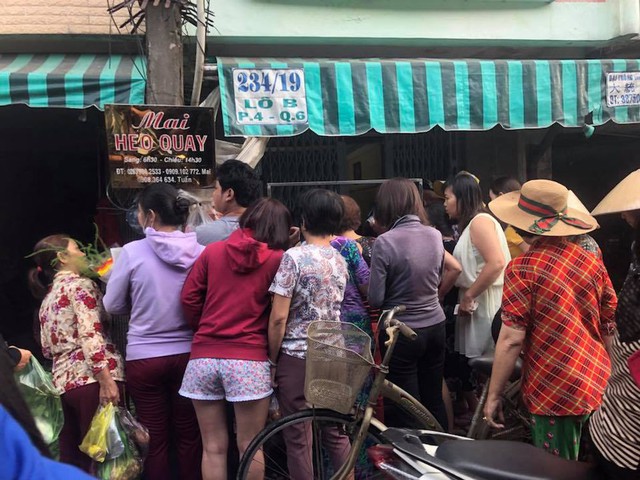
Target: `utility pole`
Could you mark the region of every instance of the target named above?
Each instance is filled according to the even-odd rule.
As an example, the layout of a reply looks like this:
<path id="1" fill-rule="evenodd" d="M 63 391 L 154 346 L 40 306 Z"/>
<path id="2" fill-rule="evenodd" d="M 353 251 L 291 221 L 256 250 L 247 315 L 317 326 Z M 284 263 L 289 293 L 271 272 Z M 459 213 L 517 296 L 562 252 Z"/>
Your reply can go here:
<path id="1" fill-rule="evenodd" d="M 147 70 L 147 89 L 146 96 L 148 104 L 161 105 L 184 105 L 183 66 L 182 21 L 178 2 L 166 2 L 162 0 L 155 0 L 147 2 L 146 9 L 146 44 L 148 61 Z"/>

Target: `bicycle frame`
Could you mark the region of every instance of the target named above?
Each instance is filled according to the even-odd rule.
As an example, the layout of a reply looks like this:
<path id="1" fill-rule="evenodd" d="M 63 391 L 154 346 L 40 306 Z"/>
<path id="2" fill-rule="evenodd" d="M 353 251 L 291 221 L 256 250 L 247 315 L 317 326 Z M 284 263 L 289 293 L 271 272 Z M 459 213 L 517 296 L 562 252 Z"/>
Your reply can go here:
<path id="1" fill-rule="evenodd" d="M 348 477 L 355 465 L 357 453 L 363 444 L 370 425 L 374 425 L 381 432 L 388 428 L 381 422 L 372 416 L 380 394 L 398 404 L 410 412 L 419 420 L 431 429 L 438 431 L 444 431 L 440 425 L 432 422 L 432 418 L 429 412 L 418 400 L 396 385 L 386 380 L 389 370 L 389 364 L 398 339 L 401 333 L 409 337 L 415 337 L 415 332 L 400 322 L 394 320 L 395 314 L 404 311 L 404 307 L 396 307 L 381 314 L 378 324 L 378 332 L 382 324 L 388 324 L 386 331 L 390 339 L 386 342 L 387 350 L 380 364 L 375 367 L 377 371 L 368 399 L 368 404 L 362 417 L 362 422 L 352 444 L 348 460 L 334 475 L 333 480 L 342 480 Z"/>

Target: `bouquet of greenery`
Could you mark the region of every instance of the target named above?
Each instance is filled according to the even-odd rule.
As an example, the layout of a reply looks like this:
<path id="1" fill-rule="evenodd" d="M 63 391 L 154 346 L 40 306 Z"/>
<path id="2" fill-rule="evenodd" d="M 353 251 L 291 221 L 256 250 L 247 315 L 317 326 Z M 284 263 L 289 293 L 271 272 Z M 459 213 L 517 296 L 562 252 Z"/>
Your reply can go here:
<path id="1" fill-rule="evenodd" d="M 95 229 L 94 242 L 85 244 L 76 241 L 80 249 L 85 253 L 87 261 L 87 270 L 82 273 L 95 280 L 99 279 L 106 283 L 110 275 L 113 266 L 114 260 L 113 252 L 115 248 L 111 249 L 107 247 L 102 239 L 100 238 L 97 225 L 94 224 Z"/>
<path id="2" fill-rule="evenodd" d="M 86 257 L 86 268 L 80 273 L 94 280 L 101 280 L 106 283 L 108 279 L 115 260 L 114 258 L 119 252 L 121 248 L 108 248 L 100 237 L 97 225 L 94 224 L 95 230 L 94 242 L 85 244 L 73 238 L 68 238 L 75 242 Z M 24 257 L 29 258 L 46 251 L 63 252 L 65 248 L 48 248 L 36 251 Z M 53 268 L 58 260 L 55 256 L 51 263 Z"/>

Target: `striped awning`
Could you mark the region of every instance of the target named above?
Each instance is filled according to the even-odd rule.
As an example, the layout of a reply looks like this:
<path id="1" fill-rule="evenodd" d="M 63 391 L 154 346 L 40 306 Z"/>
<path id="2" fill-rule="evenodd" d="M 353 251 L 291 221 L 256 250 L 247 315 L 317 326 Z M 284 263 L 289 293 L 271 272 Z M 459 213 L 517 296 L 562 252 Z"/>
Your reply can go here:
<path id="1" fill-rule="evenodd" d="M 94 105 L 101 109 L 107 104 L 119 103 L 134 104 L 144 104 L 146 77 L 146 59 L 140 56 L 76 54 L 0 54 L 0 105 L 5 105 L 22 103 L 32 107 L 53 107 L 84 108 Z"/>
<path id="2" fill-rule="evenodd" d="M 542 128 L 558 123 L 567 127 L 579 127 L 586 124 L 599 125 L 611 120 L 618 123 L 640 123 L 640 106 L 607 107 L 607 72 L 640 72 L 640 60 L 442 60 L 420 59 L 392 60 L 370 59 L 327 60 L 313 59 L 252 59 L 218 58 L 222 110 L 226 136 L 284 136 L 295 135 L 309 129 L 320 135 L 360 135 L 372 130 L 382 133 L 411 133 L 426 132 L 438 125 L 446 130 L 488 130 L 499 124 L 508 129 Z M 303 71 L 306 108 L 296 119 L 294 109 L 279 119 L 277 107 L 267 118 L 262 114 L 254 122 L 254 112 L 261 112 L 260 107 L 271 105 L 270 100 L 284 108 L 282 98 L 290 93 L 292 86 L 288 76 Z M 246 76 L 254 75 L 254 85 Z M 288 103 L 301 104 L 295 98 Z"/>

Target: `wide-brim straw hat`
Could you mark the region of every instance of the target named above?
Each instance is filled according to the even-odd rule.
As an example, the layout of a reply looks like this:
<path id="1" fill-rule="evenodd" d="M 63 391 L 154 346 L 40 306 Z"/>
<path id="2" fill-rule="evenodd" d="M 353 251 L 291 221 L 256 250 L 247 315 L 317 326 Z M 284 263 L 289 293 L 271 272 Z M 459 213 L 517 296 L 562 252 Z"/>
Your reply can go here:
<path id="1" fill-rule="evenodd" d="M 522 189 L 518 192 L 512 192 L 502 195 L 488 204 L 489 208 L 499 220 L 534 235 L 558 237 L 584 234 L 597 229 L 597 222 L 590 214 L 568 206 L 569 192 L 567 188 L 556 182 L 549 180 L 532 180 L 522 185 Z"/>
<path id="2" fill-rule="evenodd" d="M 594 215 L 599 215 L 636 210 L 640 209 L 640 169 L 631 173 L 613 188 L 594 209 L 591 214 Z"/>

